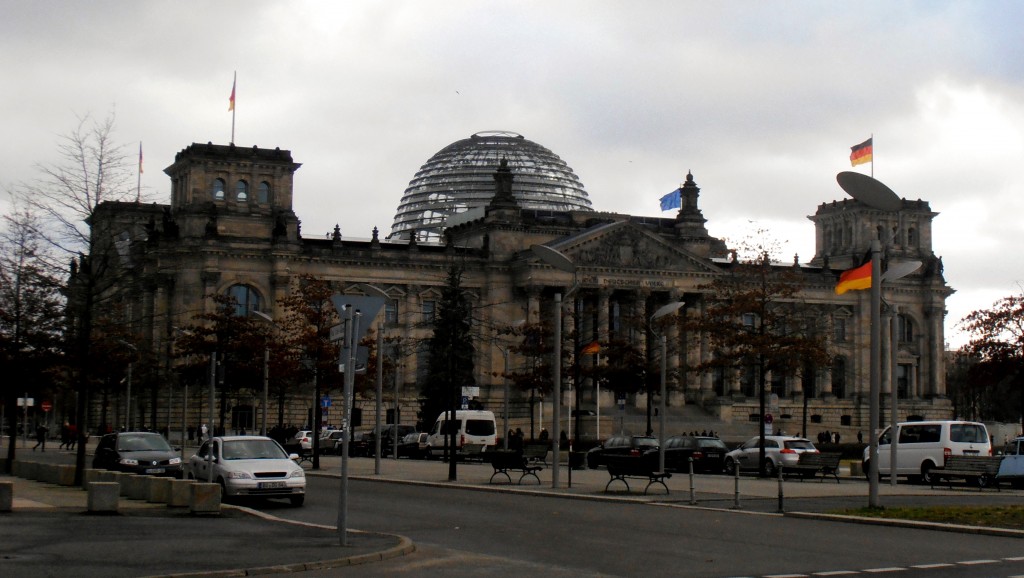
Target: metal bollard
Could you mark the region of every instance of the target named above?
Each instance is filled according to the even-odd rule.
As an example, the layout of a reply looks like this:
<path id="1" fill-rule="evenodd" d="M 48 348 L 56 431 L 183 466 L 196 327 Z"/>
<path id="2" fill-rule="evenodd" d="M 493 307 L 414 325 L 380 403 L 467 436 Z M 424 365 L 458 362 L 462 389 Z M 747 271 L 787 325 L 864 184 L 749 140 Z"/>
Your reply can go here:
<path id="1" fill-rule="evenodd" d="M 784 513 L 784 502 L 783 469 L 784 469 L 781 465 L 778 470 L 778 513 Z"/>
<path id="2" fill-rule="evenodd" d="M 740 501 L 739 478 L 740 478 L 739 471 L 739 466 L 737 463 L 734 469 L 734 502 L 733 509 L 740 509 Z"/>
<path id="3" fill-rule="evenodd" d="M 694 471 L 693 459 L 692 456 L 689 460 L 689 470 L 690 492 L 690 505 L 696 505 L 697 503 L 695 496 Z"/>

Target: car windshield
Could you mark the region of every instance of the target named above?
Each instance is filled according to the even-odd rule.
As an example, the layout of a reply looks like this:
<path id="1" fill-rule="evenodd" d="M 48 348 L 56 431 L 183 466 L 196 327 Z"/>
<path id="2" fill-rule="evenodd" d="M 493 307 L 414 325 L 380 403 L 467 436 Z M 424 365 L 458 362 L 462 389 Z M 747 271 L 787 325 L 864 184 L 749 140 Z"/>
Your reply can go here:
<path id="1" fill-rule="evenodd" d="M 259 459 L 288 459 L 288 457 L 278 445 L 271 440 L 251 439 L 253 440 L 229 440 L 224 442 L 222 453 L 223 459 L 228 460 Z"/>
<path id="2" fill-rule="evenodd" d="M 809 440 L 800 439 L 796 440 L 785 440 L 785 448 L 789 449 L 800 450 L 814 450 L 815 448 Z"/>
<path id="3" fill-rule="evenodd" d="M 724 442 L 720 440 L 716 439 L 698 439 L 698 447 L 706 449 L 717 449 L 726 450 L 727 448 Z"/>
<path id="4" fill-rule="evenodd" d="M 128 435 L 118 435 L 117 450 L 126 452 L 137 451 L 172 451 L 169 445 L 162 436 L 154 434 L 139 434 L 137 435 L 132 434 Z"/>
<path id="5" fill-rule="evenodd" d="M 640 437 L 638 438 L 634 438 L 634 443 L 635 447 L 658 447 L 658 440 L 655 438 Z"/>

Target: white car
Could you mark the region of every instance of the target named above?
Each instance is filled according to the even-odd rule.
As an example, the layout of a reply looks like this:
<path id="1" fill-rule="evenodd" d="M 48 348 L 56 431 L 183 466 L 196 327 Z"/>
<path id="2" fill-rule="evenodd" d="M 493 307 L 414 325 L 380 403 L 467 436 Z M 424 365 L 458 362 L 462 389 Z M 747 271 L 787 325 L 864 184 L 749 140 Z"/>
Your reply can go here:
<path id="1" fill-rule="evenodd" d="M 299 445 L 304 450 L 312 450 L 313 444 L 314 432 L 309 430 L 299 430 L 286 445 Z"/>
<path id="2" fill-rule="evenodd" d="M 800 454 L 807 452 L 817 453 L 818 451 L 809 439 L 791 436 L 780 436 L 766 435 L 765 440 L 765 473 L 770 477 L 774 477 L 780 467 L 794 466 L 798 463 Z M 738 467 L 741 470 L 759 470 L 760 452 L 760 436 L 750 439 L 738 448 L 726 454 L 724 465 L 727 474 L 733 475 Z"/>
<path id="3" fill-rule="evenodd" d="M 271 438 L 260 436 L 216 437 L 204 442 L 196 453 L 189 460 L 186 468 L 188 478 L 203 481 L 211 480 L 222 487 L 222 496 L 228 497 L 288 498 L 293 506 L 301 506 L 304 502 L 306 483 L 304 471 L 296 462 L 298 455 L 286 453 L 280 444 Z"/>

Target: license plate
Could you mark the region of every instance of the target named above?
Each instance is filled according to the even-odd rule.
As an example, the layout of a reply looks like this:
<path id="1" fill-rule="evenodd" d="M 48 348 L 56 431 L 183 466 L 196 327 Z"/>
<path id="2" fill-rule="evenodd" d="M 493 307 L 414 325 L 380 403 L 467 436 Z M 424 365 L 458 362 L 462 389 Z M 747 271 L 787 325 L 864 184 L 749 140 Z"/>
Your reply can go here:
<path id="1" fill-rule="evenodd" d="M 150 468 L 145 470 L 146 475 L 147 474 L 160 474 L 165 473 L 165 469 L 163 468 Z"/>
<path id="2" fill-rule="evenodd" d="M 287 487 L 286 486 L 285 482 L 261 482 L 257 485 L 259 489 L 274 489 Z"/>
<path id="3" fill-rule="evenodd" d="M 979 451 L 977 450 L 964 450 L 963 453 L 965 455 L 979 455 Z"/>
<path id="4" fill-rule="evenodd" d="M 716 459 L 720 457 L 720 454 L 716 453 L 708 453 L 707 456 L 709 458 Z"/>

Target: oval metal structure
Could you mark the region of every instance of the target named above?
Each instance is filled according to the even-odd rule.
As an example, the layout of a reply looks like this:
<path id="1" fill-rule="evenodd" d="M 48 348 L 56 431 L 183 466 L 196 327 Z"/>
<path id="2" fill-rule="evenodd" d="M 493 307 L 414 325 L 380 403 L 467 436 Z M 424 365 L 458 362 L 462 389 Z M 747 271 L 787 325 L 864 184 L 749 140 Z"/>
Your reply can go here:
<path id="1" fill-rule="evenodd" d="M 889 187 L 870 176 L 850 171 L 845 171 L 837 174 L 836 178 L 840 187 L 853 198 L 873 208 L 885 211 L 899 211 L 902 206 L 902 201 Z"/>

